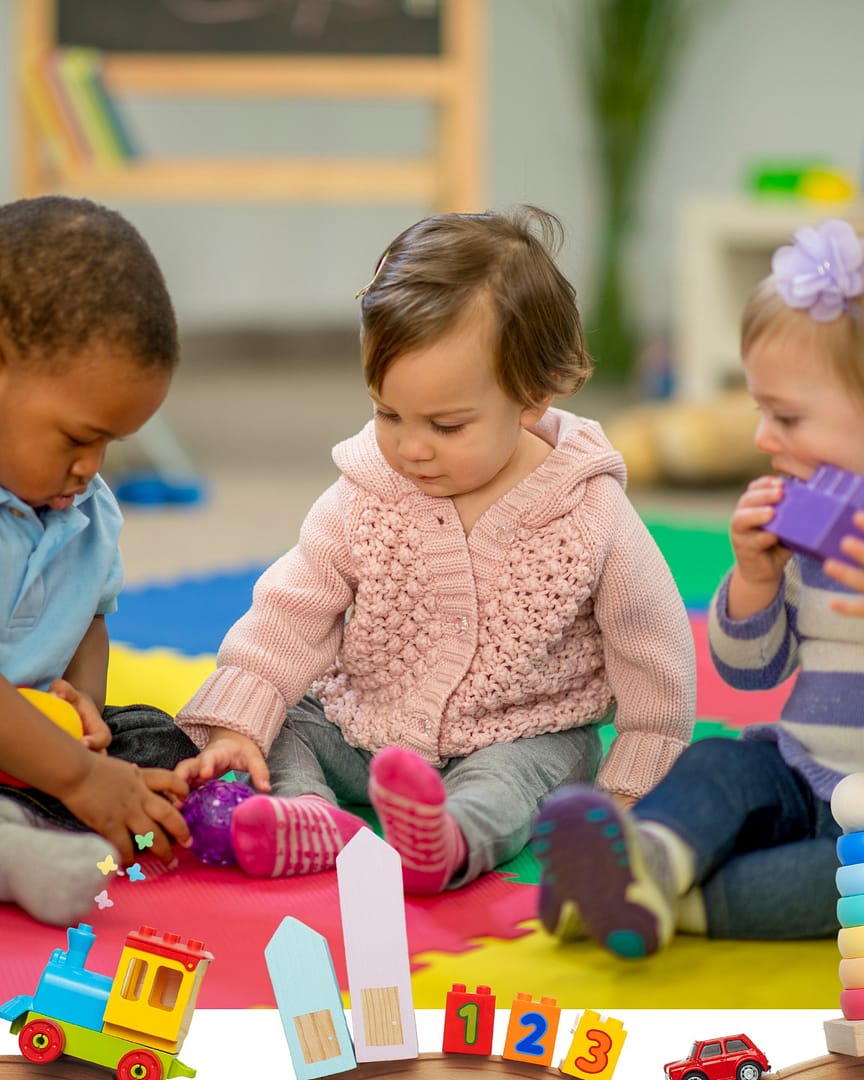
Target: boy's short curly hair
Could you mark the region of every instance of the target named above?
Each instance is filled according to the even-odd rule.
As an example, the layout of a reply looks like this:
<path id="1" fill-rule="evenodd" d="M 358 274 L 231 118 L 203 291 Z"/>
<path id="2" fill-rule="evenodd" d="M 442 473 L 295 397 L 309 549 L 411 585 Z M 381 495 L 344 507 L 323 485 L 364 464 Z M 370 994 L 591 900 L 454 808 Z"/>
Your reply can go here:
<path id="1" fill-rule="evenodd" d="M 529 407 L 550 396 L 570 395 L 579 390 L 591 374 L 593 364 L 585 346 L 575 290 L 553 261 L 564 234 L 559 220 L 550 213 L 531 206 L 521 206 L 509 213 L 443 214 L 424 219 L 402 232 L 388 247 L 370 284 L 361 293 L 361 351 L 366 384 L 378 393 L 389 366 L 404 353 L 436 341 L 452 326 L 471 300 L 485 292 L 491 300 L 498 322 L 497 372 L 499 384 L 511 399 Z"/>
<path id="2" fill-rule="evenodd" d="M 175 312 L 161 271 L 151 250 L 136 229 L 121 214 L 85 199 L 49 195 L 0 205 L 0 328 L 23 360 L 57 369 L 97 339 L 120 349 L 139 367 L 173 370 L 180 356 Z"/>

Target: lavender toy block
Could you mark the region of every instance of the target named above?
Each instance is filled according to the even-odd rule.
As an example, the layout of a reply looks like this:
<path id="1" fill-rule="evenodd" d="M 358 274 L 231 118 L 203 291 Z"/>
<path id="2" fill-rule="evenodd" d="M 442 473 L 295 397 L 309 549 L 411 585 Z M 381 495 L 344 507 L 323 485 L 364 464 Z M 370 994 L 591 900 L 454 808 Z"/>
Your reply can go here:
<path id="1" fill-rule="evenodd" d="M 864 477 L 832 466 L 821 465 L 807 482 L 791 479 L 784 480 L 784 497 L 775 509 L 774 517 L 765 528 L 777 536 L 782 545 L 792 550 L 822 560 L 832 557 L 848 563 L 853 562 L 839 549 L 842 537 L 858 534 L 851 520 L 855 512 L 864 508 Z"/>

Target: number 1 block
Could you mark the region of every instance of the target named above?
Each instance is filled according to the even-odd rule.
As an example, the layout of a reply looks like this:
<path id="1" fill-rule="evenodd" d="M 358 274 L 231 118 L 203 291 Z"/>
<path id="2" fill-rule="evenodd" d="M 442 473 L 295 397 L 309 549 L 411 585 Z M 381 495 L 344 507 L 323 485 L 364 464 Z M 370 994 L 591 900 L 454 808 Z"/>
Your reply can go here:
<path id="1" fill-rule="evenodd" d="M 595 1010 L 585 1010 L 574 1028 L 574 1037 L 569 1050 L 560 1065 L 561 1072 L 582 1080 L 610 1080 L 616 1066 L 626 1035 L 622 1021 L 609 1017 L 603 1020 Z"/>
<path id="2" fill-rule="evenodd" d="M 512 1005 L 504 1049 L 502 1053 L 502 1058 L 543 1066 L 551 1065 L 561 1010 L 553 997 L 542 997 L 539 1002 L 534 1002 L 530 994 L 519 992 Z"/>
<path id="3" fill-rule="evenodd" d="M 495 998 L 489 986 L 478 985 L 474 993 L 466 992 L 466 984 L 453 984 L 446 998 L 442 1052 L 448 1053 L 476 1054 L 486 1056 L 491 1056 L 495 1014 Z"/>

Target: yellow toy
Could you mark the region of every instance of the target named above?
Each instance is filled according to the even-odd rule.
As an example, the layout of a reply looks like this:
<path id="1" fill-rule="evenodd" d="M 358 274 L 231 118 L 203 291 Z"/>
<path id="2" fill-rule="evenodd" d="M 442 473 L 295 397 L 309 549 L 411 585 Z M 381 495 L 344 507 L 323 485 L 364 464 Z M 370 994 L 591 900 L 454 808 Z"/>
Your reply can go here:
<path id="1" fill-rule="evenodd" d="M 68 702 L 50 693 L 30 688 L 18 688 L 19 693 L 69 735 L 76 739 L 80 739 L 83 735 L 83 726 L 77 710 Z M 14 787 L 24 787 L 28 785 L 0 770 L 0 782 Z"/>
<path id="2" fill-rule="evenodd" d="M 771 470 L 768 458 L 754 447 L 753 440 L 758 420 L 758 413 L 748 392 L 742 388 L 728 391 L 704 402 L 663 401 L 640 404 L 615 414 L 604 422 L 604 429 L 611 443 L 622 455 L 627 466 L 629 483 L 635 486 L 648 486 L 672 483 L 698 485 L 739 483 Z"/>

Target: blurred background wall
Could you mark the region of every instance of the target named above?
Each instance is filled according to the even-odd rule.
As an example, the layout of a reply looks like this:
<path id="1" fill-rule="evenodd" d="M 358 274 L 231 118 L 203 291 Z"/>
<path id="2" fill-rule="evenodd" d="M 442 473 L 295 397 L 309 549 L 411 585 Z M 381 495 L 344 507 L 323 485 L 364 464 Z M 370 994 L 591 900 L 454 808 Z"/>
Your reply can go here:
<path id="1" fill-rule="evenodd" d="M 694 0 L 698 12 L 652 139 L 626 271 L 640 336 L 647 340 L 670 329 L 676 318 L 677 247 L 682 206 L 692 197 L 740 193 L 747 168 L 755 159 L 820 157 L 858 177 L 864 153 L 861 99 L 864 1 L 848 0 Z M 115 204 L 141 228 L 162 263 L 185 330 L 228 325 L 353 324 L 357 316 L 353 293 L 366 281 L 381 249 L 398 230 L 430 210 L 423 206 L 376 207 L 358 206 L 132 203 Z M 487 0 L 486 71 L 488 122 L 488 206 L 500 208 L 525 200 L 547 207 L 562 217 L 568 236 L 562 262 L 589 307 L 596 278 L 599 182 L 594 165 L 591 120 L 579 58 L 586 0 Z M 125 104 L 127 117 L 143 146 L 165 151 L 267 152 L 289 149 L 300 152 L 409 149 L 427 139 L 431 118 L 422 106 L 224 101 L 206 103 L 134 101 Z M 14 1 L 0 2 L 0 200 L 14 198 Z"/>

